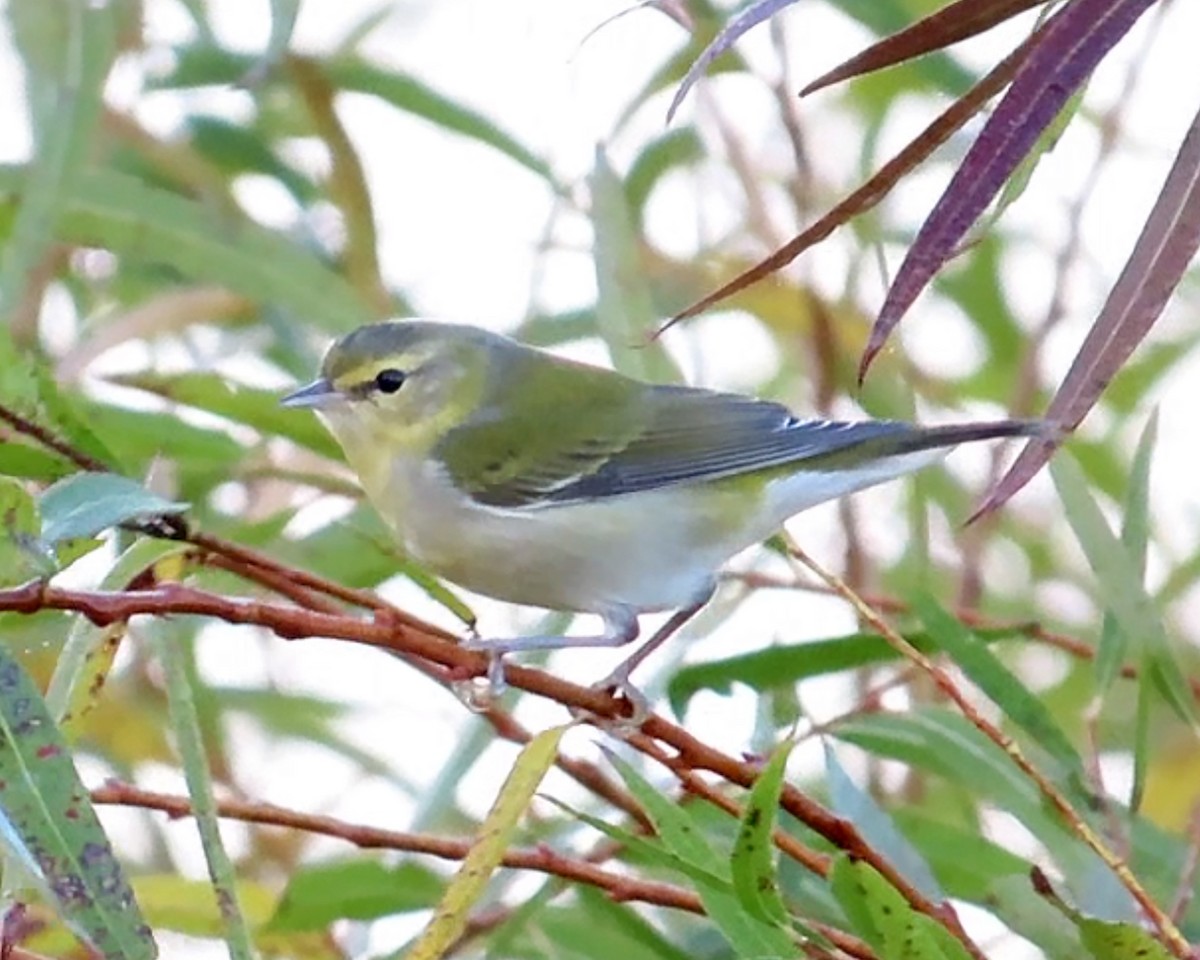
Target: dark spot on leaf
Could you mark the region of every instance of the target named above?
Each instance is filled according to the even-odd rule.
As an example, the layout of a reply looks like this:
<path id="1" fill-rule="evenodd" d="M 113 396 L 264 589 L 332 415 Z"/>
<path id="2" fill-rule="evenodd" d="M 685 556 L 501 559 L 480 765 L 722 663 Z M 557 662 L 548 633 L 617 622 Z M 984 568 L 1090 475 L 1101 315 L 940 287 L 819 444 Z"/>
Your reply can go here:
<path id="1" fill-rule="evenodd" d="M 761 822 L 762 812 L 762 808 L 757 807 L 753 807 L 747 812 L 746 821 L 750 827 L 756 827 Z"/>
<path id="2" fill-rule="evenodd" d="M 40 759 L 45 759 L 59 755 L 61 751 L 59 747 L 55 744 L 47 744 L 38 748 L 35 755 Z"/>

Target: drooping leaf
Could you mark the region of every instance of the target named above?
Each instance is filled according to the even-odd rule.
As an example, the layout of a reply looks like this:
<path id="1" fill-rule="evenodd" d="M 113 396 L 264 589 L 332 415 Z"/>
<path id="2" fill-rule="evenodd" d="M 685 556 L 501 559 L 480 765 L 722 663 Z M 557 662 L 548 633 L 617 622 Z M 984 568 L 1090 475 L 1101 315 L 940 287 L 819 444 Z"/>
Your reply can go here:
<path id="1" fill-rule="evenodd" d="M 221 836 L 211 773 L 205 748 L 187 654 L 179 629 L 173 624 L 158 622 L 156 626 L 155 649 L 165 675 L 169 718 L 175 736 L 197 830 L 203 851 L 213 892 L 220 906 L 221 933 L 232 960 L 254 960 L 255 953 L 249 924 L 239 898 L 235 872 Z"/>
<path id="2" fill-rule="evenodd" d="M 81 472 L 63 479 L 42 493 L 39 503 L 43 526 L 42 538 L 52 543 L 75 538 L 88 537 L 124 522 L 157 516 L 179 514 L 188 508 L 187 504 L 165 500 L 131 480 L 116 474 Z"/>
<path id="3" fill-rule="evenodd" d="M 938 203 L 926 219 L 895 276 L 877 318 L 859 366 L 860 381 L 899 320 L 951 254 L 973 224 L 1073 94 L 1087 79 L 1096 65 L 1156 0 L 1071 0 L 1036 31 L 1028 52 L 1009 88 L 959 166 Z"/>
<path id="4" fill-rule="evenodd" d="M 47 892 L 65 921 L 104 956 L 116 960 L 154 960 L 158 949 L 137 905 L 134 895 L 77 773 L 68 748 L 38 690 L 16 660 L 0 644 L 0 838 L 45 884 Z"/>
<path id="5" fill-rule="evenodd" d="M 648 339 L 658 320 L 646 283 L 640 255 L 642 243 L 636 232 L 626 193 L 602 148 L 597 148 L 594 165 L 589 180 L 592 204 L 591 210 L 594 236 L 594 257 L 598 296 L 596 309 L 599 331 L 607 345 L 614 365 L 619 371 L 638 379 L 661 383 L 680 382 L 681 375 L 662 344 Z"/>
<path id="6" fill-rule="evenodd" d="M 20 188 L 21 202 L 0 265 L 0 315 L 5 315 L 18 304 L 37 263 L 54 239 L 65 196 L 70 196 L 74 184 L 87 162 L 91 139 L 101 112 L 104 82 L 116 51 L 115 10 L 113 6 L 74 3 L 69 0 L 14 0 L 10 13 L 15 33 L 24 51 L 36 138 L 36 162 L 28 165 Z"/>
<path id="7" fill-rule="evenodd" d="M 101 170 L 87 170 L 78 175 L 61 198 L 60 238 L 73 243 L 103 248 L 137 261 L 166 264 L 193 280 L 219 283 L 256 301 L 277 304 L 309 322 L 316 328 L 341 333 L 374 319 L 348 283 L 312 254 L 278 234 L 254 223 L 230 221 L 198 202 L 122 174 Z M 25 167 L 0 167 L 0 203 L 12 202 L 19 193 Z"/>
<path id="8" fill-rule="evenodd" d="M 868 793 L 857 786 L 844 770 L 831 746 L 826 745 L 825 752 L 827 777 L 832 808 L 838 814 L 853 823 L 860 834 L 924 895 L 934 901 L 941 900 L 943 895 L 929 866 L 921 855 L 897 828 L 890 816 Z"/>
<path id="9" fill-rule="evenodd" d="M 410 960 L 436 960 L 458 939 L 467 923 L 469 911 L 482 894 L 493 871 L 500 862 L 520 819 L 557 754 L 559 741 L 568 727 L 562 726 L 549 729 L 537 735 L 523 748 L 482 825 L 470 851 L 448 886 L 429 923 L 405 956 Z"/>
<path id="10" fill-rule="evenodd" d="M 1067 433 L 1075 429 L 1094 405 L 1104 389 L 1158 319 L 1200 246 L 1200 112 L 1196 114 L 1131 254 L 1048 409 L 1046 418 Z M 1049 459 L 1057 444 L 1039 439 L 1028 444 L 976 512 L 977 516 L 1000 507 L 1027 483 Z"/>
<path id="11" fill-rule="evenodd" d="M 675 113 L 690 89 L 705 72 L 711 63 L 732 46 L 742 36 L 751 29 L 798 0 L 755 0 L 726 24 L 709 44 L 694 60 L 680 83 L 667 111 L 667 124 L 671 122 Z"/>
<path id="12" fill-rule="evenodd" d="M 928 594 L 918 592 L 913 599 L 913 607 L 925 624 L 935 641 L 979 688 L 1003 711 L 1005 717 L 1022 729 L 1061 766 L 1063 774 L 1070 778 L 1076 789 L 1083 791 L 1084 775 L 1082 759 L 1043 701 L 1037 697 L 981 642 L 958 620 L 951 616 Z"/>
<path id="13" fill-rule="evenodd" d="M 338 919 L 370 920 L 399 913 L 431 908 L 437 904 L 445 888 L 445 881 L 434 872 L 409 861 L 390 868 L 375 859 L 360 858 L 307 866 L 292 874 L 267 929 L 275 931 L 322 930 Z"/>
<path id="14" fill-rule="evenodd" d="M 773 855 L 774 849 L 773 834 L 788 758 L 794 743 L 787 741 L 778 746 L 756 780 L 746 801 L 730 861 L 731 876 L 735 893 L 744 908 L 764 922 L 782 924 L 788 923 L 788 913 L 779 892 Z"/>
<path id="15" fill-rule="evenodd" d="M 674 316 L 659 331 L 697 315 L 778 271 L 854 217 L 877 206 L 902 178 L 921 163 L 977 113 L 990 98 L 1004 88 L 1026 56 L 1031 42 L 1027 41 L 999 63 L 967 92 L 948 107 L 898 153 L 858 188 L 804 230 L 775 251 Z"/>
<path id="16" fill-rule="evenodd" d="M 987 30 L 1046 0 L 956 0 L 906 28 L 875 43 L 808 84 L 801 91 L 801 96 L 806 96 L 822 88 L 851 78 L 882 69 L 948 46 Z"/>
<path id="17" fill-rule="evenodd" d="M 1148 670 L 1169 704 L 1181 718 L 1195 727 L 1198 722 L 1191 690 L 1175 653 L 1170 639 L 1139 574 L 1137 563 L 1126 546 L 1113 534 L 1091 494 L 1075 462 L 1069 458 L 1059 457 L 1052 464 L 1051 473 L 1071 526 L 1098 581 L 1103 604 L 1128 636 L 1139 638 L 1142 648 L 1144 669 Z"/>
<path id="18" fill-rule="evenodd" d="M 1138 444 L 1134 457 L 1124 507 L 1124 518 L 1121 539 L 1144 582 L 1147 546 L 1149 539 L 1149 481 L 1151 457 L 1156 438 L 1158 417 L 1156 412 L 1147 423 Z M 1106 612 L 1096 653 L 1095 664 L 1097 697 L 1105 697 L 1126 661 L 1131 639 L 1111 613 Z"/>

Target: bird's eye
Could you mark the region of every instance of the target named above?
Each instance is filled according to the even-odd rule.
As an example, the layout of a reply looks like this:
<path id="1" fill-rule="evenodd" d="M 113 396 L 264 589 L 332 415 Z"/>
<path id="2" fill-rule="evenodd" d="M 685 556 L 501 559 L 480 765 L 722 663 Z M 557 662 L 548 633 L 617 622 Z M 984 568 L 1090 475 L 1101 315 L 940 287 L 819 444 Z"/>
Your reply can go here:
<path id="1" fill-rule="evenodd" d="M 378 372 L 374 379 L 374 385 L 381 392 L 385 394 L 392 394 L 398 391 L 403 385 L 407 376 L 403 371 L 393 368 L 387 368 Z"/>

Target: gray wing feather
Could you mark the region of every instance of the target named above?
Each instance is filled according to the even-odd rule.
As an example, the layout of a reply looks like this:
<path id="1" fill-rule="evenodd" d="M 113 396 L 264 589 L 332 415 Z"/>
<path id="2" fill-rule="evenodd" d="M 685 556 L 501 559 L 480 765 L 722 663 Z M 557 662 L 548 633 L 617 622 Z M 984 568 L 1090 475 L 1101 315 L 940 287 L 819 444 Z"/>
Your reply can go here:
<path id="1" fill-rule="evenodd" d="M 837 422 L 817 419 L 801 420 L 781 405 L 742 396 L 682 387 L 656 387 L 652 396 L 652 409 L 647 428 L 623 449 L 610 454 L 599 468 L 543 494 L 543 501 L 560 502 L 601 498 L 663 487 L 695 480 L 712 480 L 826 456 L 869 441 L 918 432 L 910 425 L 891 421 Z"/>

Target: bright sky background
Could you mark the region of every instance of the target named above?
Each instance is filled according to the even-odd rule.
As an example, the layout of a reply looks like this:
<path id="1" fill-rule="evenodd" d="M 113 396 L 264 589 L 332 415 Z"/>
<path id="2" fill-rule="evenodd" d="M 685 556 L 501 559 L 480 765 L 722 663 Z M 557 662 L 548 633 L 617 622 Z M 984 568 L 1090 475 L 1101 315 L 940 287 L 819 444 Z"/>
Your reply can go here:
<path id="1" fill-rule="evenodd" d="M 625 103 L 680 40 L 679 27 L 654 11 L 633 12 L 582 43 L 589 30 L 628 4 L 626 0 L 443 0 L 437 3 L 408 0 L 373 35 L 366 50 L 492 118 L 551 163 L 565 181 L 580 180 Z M 529 307 L 531 265 L 552 208 L 542 182 L 507 159 L 362 97 L 344 97 L 338 106 L 366 165 L 376 205 L 384 273 L 428 315 L 511 329 Z M 1200 71 L 1195 70 L 1200 4 L 1173 3 L 1124 116 L 1132 147 L 1109 165 L 1085 222 L 1085 262 L 1072 284 L 1070 310 L 1045 354 L 1059 380 L 1135 238 L 1200 96 Z M 342 697 L 360 706 L 346 730 L 421 784 L 453 749 L 470 718 L 453 699 L 372 651 L 323 642 L 255 644 L 242 632 L 221 631 L 201 647 L 204 674 L 219 684 L 272 681 L 283 687 Z M 348 766 L 323 752 L 272 746 L 239 725 L 241 782 L 256 797 L 369 823 L 407 828 L 418 806 L 392 784 L 353 781 Z M 1167 543 L 1177 556 L 1194 549 L 1200 524 L 1194 462 L 1197 361 L 1193 358 L 1156 398 L 1163 412 L 1152 500 L 1168 523 Z M 853 621 L 840 605 L 809 596 L 756 597 L 747 615 L 717 629 L 693 652 L 702 656 L 763 645 L 775 638 L 792 640 L 852 629 Z M 1006 214 L 1006 228 L 1053 240 L 1064 234 L 1066 203 L 1095 152 L 1096 136 L 1077 124 L 1042 165 L 1026 197 Z M 796 86 L 854 52 L 869 39 L 861 29 L 822 6 L 798 3 L 787 16 Z M 706 326 L 700 369 L 706 383 L 737 388 L 753 382 L 772 367 L 771 343 L 750 325 L 728 317 Z M 733 77 L 692 92 L 682 114 L 689 116 L 703 96 L 717 97 L 756 156 L 785 170 L 789 154 L 775 132 L 773 107 L 755 81 Z M 555 234 L 577 250 L 546 258 L 536 303 L 553 310 L 586 303 L 595 293 L 589 232 L 583 219 L 567 217 Z M 706 225 L 693 208 L 694 190 L 666 190 L 653 212 L 655 235 L 672 252 L 687 253 L 701 228 L 715 233 L 737 193 L 715 182 Z M 902 325 L 905 346 L 919 358 L 973 353 L 972 335 L 952 312 L 923 300 Z M 376 0 L 306 0 L 297 26 L 294 45 L 301 50 L 326 50 L 380 3 Z M 753 725 L 751 697 L 701 697 L 688 717 L 695 733 L 734 753 L 746 749 Z M 25 160 L 30 138 L 21 117 L 20 70 L 6 38 L 0 40 L 0 162 Z M 1014 245 L 1009 284 L 1015 305 L 1031 323 L 1044 313 L 1052 266 L 1036 243 Z M 269 29 L 267 0 L 216 0 L 219 31 L 226 43 L 249 52 L 264 48 Z M 1113 100 L 1156 15 L 1151 13 L 1096 75 L 1088 101 L 1101 108 Z M 832 178 L 853 187 L 853 142 L 831 118 L 828 138 L 816 138 L 815 161 Z M 166 46 L 186 38 L 189 19 L 173 0 L 146 0 L 149 41 Z M 500 745 L 460 788 L 475 810 L 485 809 L 513 753 Z M 840 292 L 847 257 L 833 244 L 811 253 L 795 268 L 833 292 Z M 915 224 L 945 183 L 945 168 L 914 178 L 896 201 Z M 247 206 L 267 223 L 286 224 L 294 213 L 288 199 L 254 181 L 241 192 Z M 143 100 L 138 115 L 152 130 L 169 135 L 182 116 L 177 95 L 162 94 Z M 880 155 L 890 155 L 927 120 L 931 104 L 911 104 L 900 110 L 885 135 Z M 580 652 L 556 659 L 555 670 L 582 682 L 600 677 L 615 658 L 610 652 Z M 618 169 L 630 159 L 625 148 L 662 129 L 665 97 L 637 117 L 631 134 L 612 146 Z M 832 532 L 834 511 L 826 507 L 798 519 L 793 528 L 819 557 Z M 539 615 L 482 602 L 485 633 L 531 629 Z M 805 704 L 819 717 L 844 708 L 845 684 L 833 680 L 804 687 Z M 991 63 L 1022 31 L 1009 29 L 966 45 L 964 57 L 972 64 Z M 203 863 L 191 823 L 179 822 L 168 829 L 187 871 L 203 876 Z M 236 116 L 249 109 L 246 95 L 232 90 L 197 93 L 210 111 Z M 125 70 L 109 92 L 112 102 L 130 104 L 141 78 Z M 520 715 L 534 728 L 562 720 L 559 708 L 530 704 Z M 413 591 L 398 584 L 393 594 L 414 610 L 448 622 Z M 867 494 L 872 516 L 886 517 L 897 501 L 895 490 Z M 765 30 L 747 37 L 740 49 L 769 65 Z M 572 732 L 567 748 L 596 757 L 594 731 Z M 1196 318 L 1175 312 L 1154 336 L 1194 327 Z M 827 116 L 820 94 L 801 104 L 805 119 Z M 146 780 L 148 786 L 181 789 L 174 775 L 164 770 Z M 980 452 L 962 451 L 955 462 L 976 469 L 986 461 Z M 569 798 L 572 789 L 552 778 L 547 791 Z M 795 229 L 781 210 L 777 227 L 785 237 Z M 106 814 L 112 824 L 135 823 L 134 815 Z M 233 824 L 226 832 L 235 853 L 241 829 Z M 1044 486 L 1034 485 L 1028 502 L 1044 501 Z M 129 830 L 130 856 L 138 855 L 137 830 Z M 688 652 L 681 643 L 658 663 Z M 810 751 L 800 767 L 820 758 Z M 317 850 L 345 850 L 329 842 Z"/>

